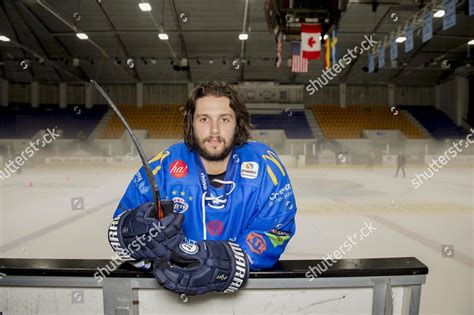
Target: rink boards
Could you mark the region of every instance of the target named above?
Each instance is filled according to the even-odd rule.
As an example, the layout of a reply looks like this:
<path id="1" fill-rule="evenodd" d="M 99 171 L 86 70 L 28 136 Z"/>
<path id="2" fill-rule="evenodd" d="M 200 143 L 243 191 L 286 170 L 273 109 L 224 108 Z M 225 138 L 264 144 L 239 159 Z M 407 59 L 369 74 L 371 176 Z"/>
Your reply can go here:
<path id="1" fill-rule="evenodd" d="M 308 267 L 322 264 L 322 260 L 303 260 L 281 261 L 270 271 L 253 272 L 244 289 L 234 294 L 209 294 L 202 296 L 183 297 L 160 288 L 150 273 L 135 270 L 125 265 L 103 278 L 98 277 L 97 270 L 110 262 L 103 260 L 76 260 L 0 259 L 0 311 L 4 314 L 185 314 L 293 314 L 298 313 L 331 314 L 419 314 L 421 287 L 425 282 L 428 268 L 415 257 L 404 258 L 350 259 L 340 260 L 322 274 L 310 281 L 307 277 Z"/>

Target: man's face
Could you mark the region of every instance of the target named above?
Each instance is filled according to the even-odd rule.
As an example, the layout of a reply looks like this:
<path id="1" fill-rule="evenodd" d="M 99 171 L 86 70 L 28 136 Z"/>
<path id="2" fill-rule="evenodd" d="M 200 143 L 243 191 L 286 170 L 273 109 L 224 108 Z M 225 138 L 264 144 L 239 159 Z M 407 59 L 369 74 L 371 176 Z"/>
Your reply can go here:
<path id="1" fill-rule="evenodd" d="M 211 161 L 220 161 L 225 159 L 233 149 L 236 126 L 236 119 L 234 111 L 230 108 L 230 102 L 229 98 L 225 97 L 205 96 L 197 100 L 193 121 L 194 138 L 198 152 L 202 158 Z"/>

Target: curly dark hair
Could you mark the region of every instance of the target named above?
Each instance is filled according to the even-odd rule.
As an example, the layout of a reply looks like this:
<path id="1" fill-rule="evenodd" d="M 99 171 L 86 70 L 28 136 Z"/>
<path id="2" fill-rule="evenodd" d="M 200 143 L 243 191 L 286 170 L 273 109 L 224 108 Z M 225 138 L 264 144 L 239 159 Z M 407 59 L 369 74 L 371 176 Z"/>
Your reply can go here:
<path id="1" fill-rule="evenodd" d="M 214 81 L 206 81 L 196 86 L 193 91 L 185 106 L 185 111 L 183 121 L 183 135 L 184 141 L 188 148 L 191 149 L 195 148 L 196 144 L 194 142 L 193 119 L 196 106 L 197 99 L 207 96 L 226 97 L 230 100 L 230 106 L 235 113 L 236 117 L 236 126 L 234 142 L 236 146 L 240 146 L 246 143 L 251 137 L 251 130 L 253 127 L 250 118 L 250 114 L 244 104 L 240 99 L 237 92 L 228 84 L 224 82 Z"/>

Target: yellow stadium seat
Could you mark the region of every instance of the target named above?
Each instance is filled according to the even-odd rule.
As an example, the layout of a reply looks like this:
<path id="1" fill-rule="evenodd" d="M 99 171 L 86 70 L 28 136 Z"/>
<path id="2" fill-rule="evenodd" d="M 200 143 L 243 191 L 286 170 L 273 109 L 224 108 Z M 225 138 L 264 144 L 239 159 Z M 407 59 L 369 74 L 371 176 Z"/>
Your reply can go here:
<path id="1" fill-rule="evenodd" d="M 118 105 L 120 110 L 132 129 L 146 129 L 151 138 L 176 138 L 180 137 L 182 128 L 180 123 L 181 119 L 180 105 L 147 105 L 141 108 L 131 105 Z M 108 139 L 119 138 L 125 130 L 118 117 L 114 115 L 108 122 L 102 133 L 101 137 Z"/>
<path id="2" fill-rule="evenodd" d="M 324 135 L 328 138 L 360 138 L 361 134 L 364 129 L 399 130 L 408 138 L 412 138 L 419 139 L 424 138 L 420 130 L 410 122 L 404 114 L 400 112 L 396 117 L 387 106 L 380 105 L 374 106 L 369 106 L 360 104 L 350 106 L 346 108 L 341 108 L 337 106 L 329 105 L 315 105 L 311 107 L 313 113 L 321 128 Z"/>

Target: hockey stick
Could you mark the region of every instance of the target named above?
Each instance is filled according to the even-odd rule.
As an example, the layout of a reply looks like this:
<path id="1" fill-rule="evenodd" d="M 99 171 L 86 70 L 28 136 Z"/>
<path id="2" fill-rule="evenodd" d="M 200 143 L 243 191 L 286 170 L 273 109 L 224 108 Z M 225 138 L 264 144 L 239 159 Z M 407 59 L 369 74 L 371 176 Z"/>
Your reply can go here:
<path id="1" fill-rule="evenodd" d="M 145 154 L 137 138 L 133 132 L 117 107 L 107 94 L 102 88 L 96 81 L 91 79 L 90 81 L 95 87 L 98 91 L 105 99 L 115 112 L 118 116 L 130 135 L 133 142 L 138 152 L 145 170 L 153 192 L 155 203 L 157 207 L 158 211 L 158 219 L 162 220 L 164 216 L 168 215 L 170 213 L 164 213 L 161 204 L 159 189 Z M 164 210 L 167 210 L 166 206 Z"/>

